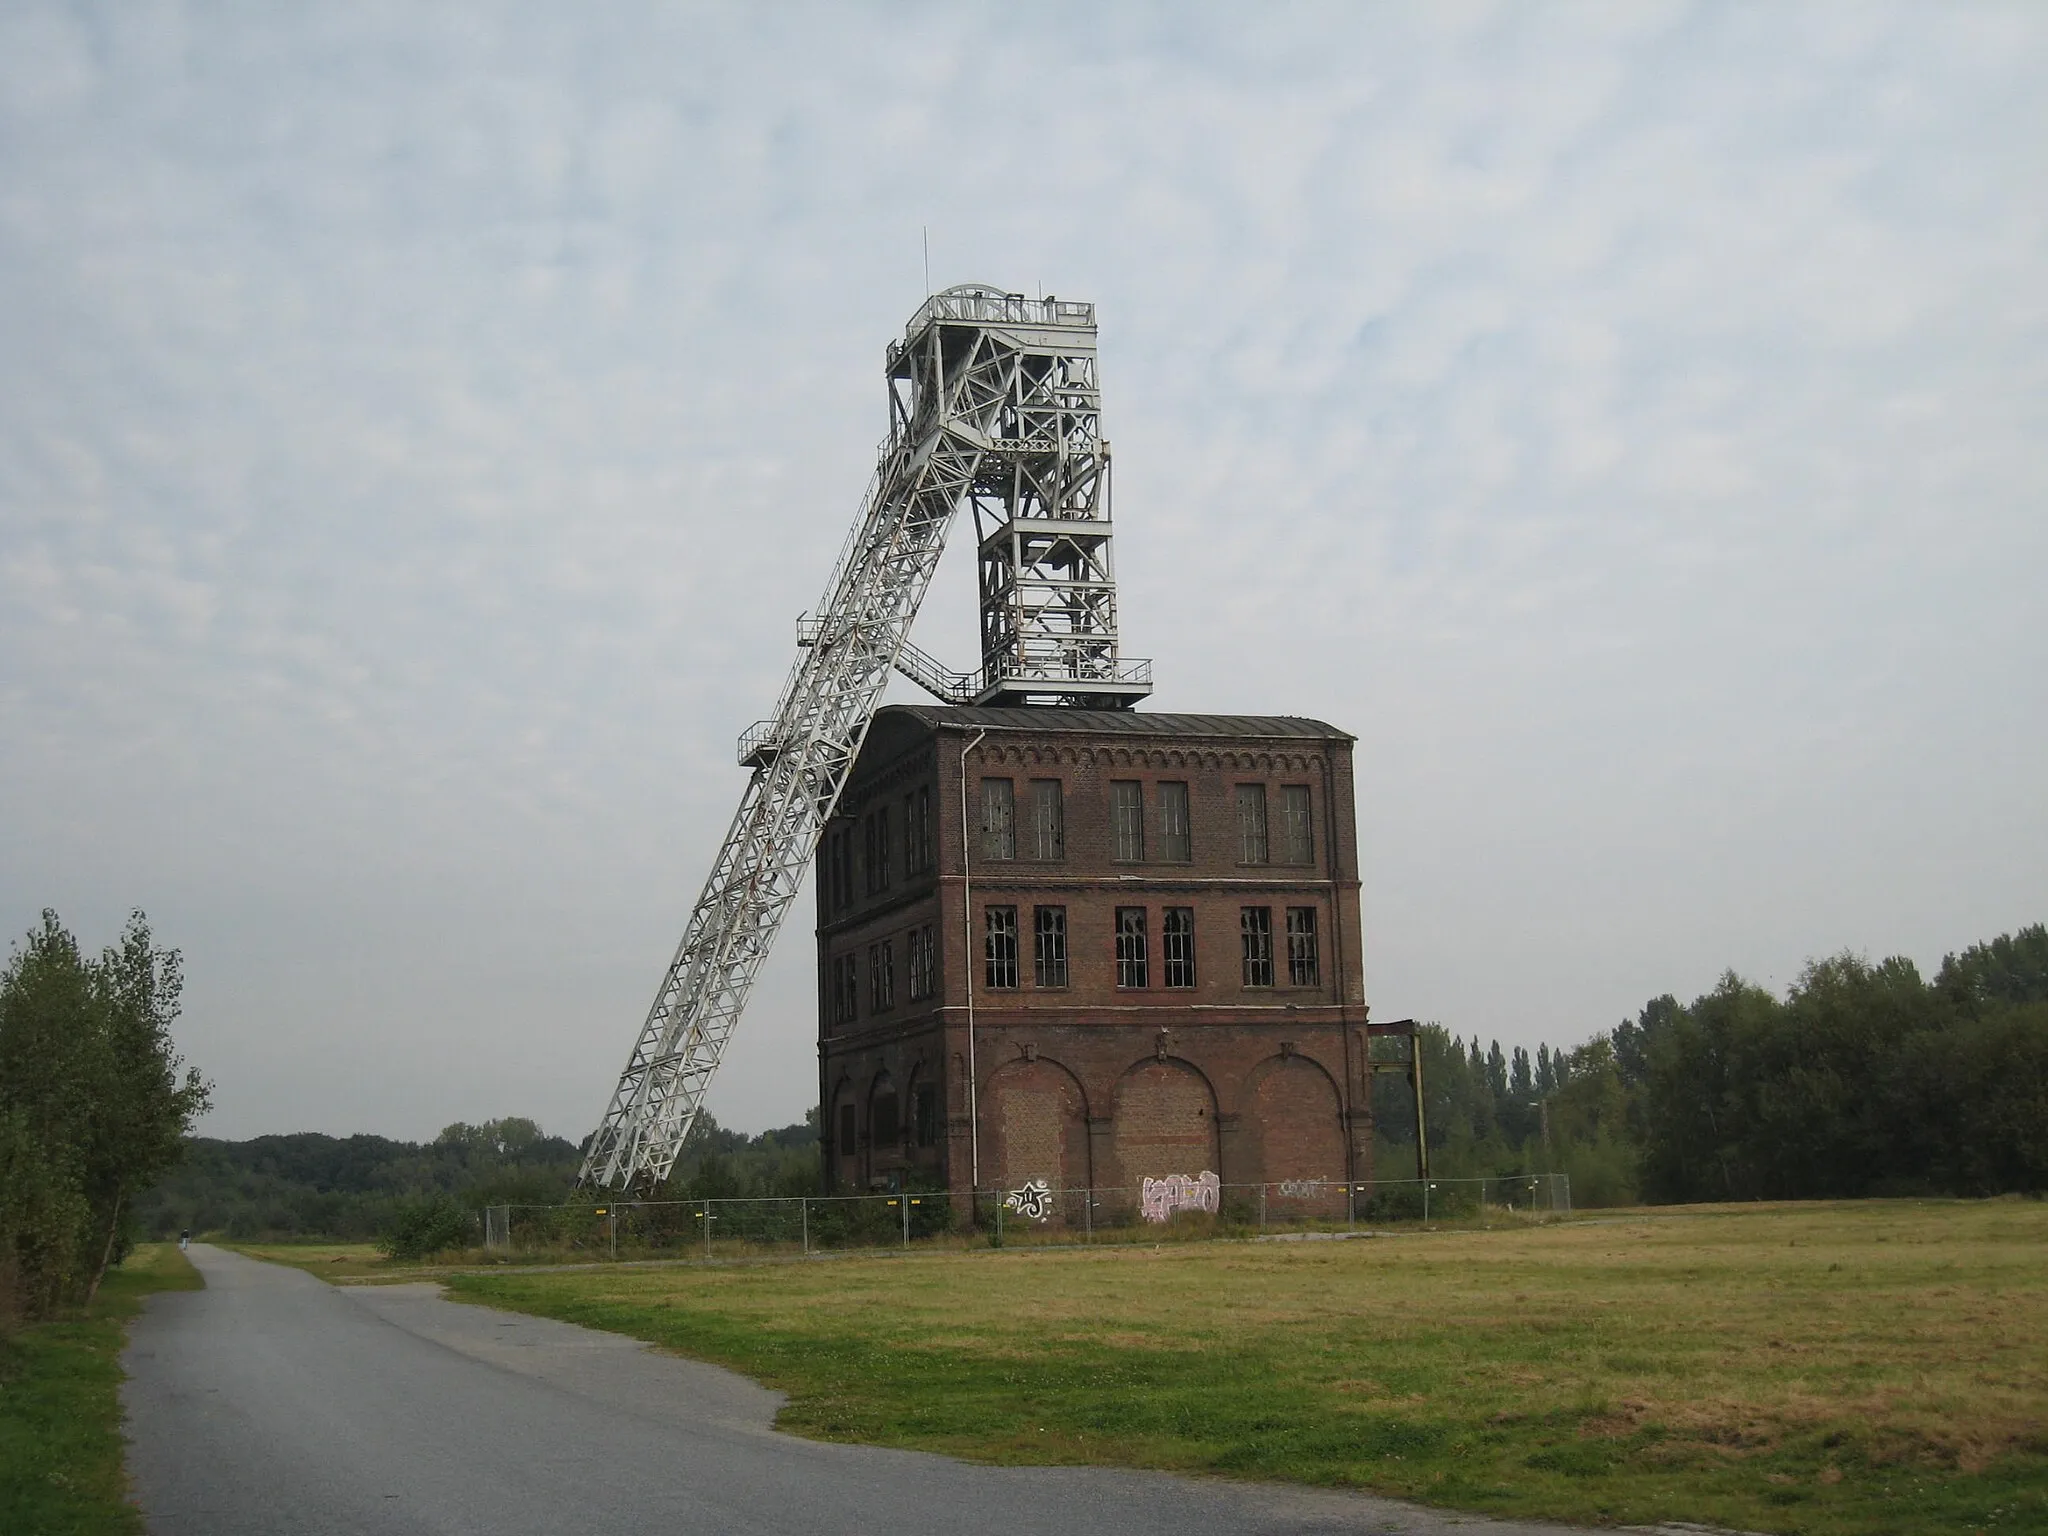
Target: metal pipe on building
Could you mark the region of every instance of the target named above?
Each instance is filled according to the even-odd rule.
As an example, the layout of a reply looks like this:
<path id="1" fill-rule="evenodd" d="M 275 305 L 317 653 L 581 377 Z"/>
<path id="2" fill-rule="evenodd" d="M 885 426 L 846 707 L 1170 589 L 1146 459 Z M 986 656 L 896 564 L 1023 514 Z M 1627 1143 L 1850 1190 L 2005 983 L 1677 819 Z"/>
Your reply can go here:
<path id="1" fill-rule="evenodd" d="M 971 886 L 971 833 L 968 815 L 966 760 L 968 755 L 988 735 L 988 727 L 983 727 L 961 748 L 959 767 L 963 867 L 963 929 L 965 956 L 963 980 L 966 991 L 966 1012 L 971 1164 L 971 1184 L 974 1198 L 978 1199 L 980 1187 L 979 1168 L 978 1072 L 976 1062 L 976 1039 L 974 1005 L 974 948 L 975 926 L 973 920 Z"/>

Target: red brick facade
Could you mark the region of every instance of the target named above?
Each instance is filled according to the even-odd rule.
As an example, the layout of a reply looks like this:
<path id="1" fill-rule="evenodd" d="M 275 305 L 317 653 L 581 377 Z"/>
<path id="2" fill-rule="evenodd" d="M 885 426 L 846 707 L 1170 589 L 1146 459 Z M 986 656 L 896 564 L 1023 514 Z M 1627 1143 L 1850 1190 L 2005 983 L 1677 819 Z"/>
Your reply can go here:
<path id="1" fill-rule="evenodd" d="M 906 1175 L 963 1193 L 1044 1178 L 1057 1189 L 1136 1187 L 1142 1178 L 1217 1173 L 1226 1184 L 1369 1178 L 1370 1141 L 1350 736 L 1318 722 L 1285 717 L 1183 716 L 1071 709 L 964 709 L 892 706 L 877 716 L 817 860 L 821 1094 L 828 1184 L 862 1190 Z M 1014 978 L 1009 971 L 1005 911 L 1014 913 Z"/>

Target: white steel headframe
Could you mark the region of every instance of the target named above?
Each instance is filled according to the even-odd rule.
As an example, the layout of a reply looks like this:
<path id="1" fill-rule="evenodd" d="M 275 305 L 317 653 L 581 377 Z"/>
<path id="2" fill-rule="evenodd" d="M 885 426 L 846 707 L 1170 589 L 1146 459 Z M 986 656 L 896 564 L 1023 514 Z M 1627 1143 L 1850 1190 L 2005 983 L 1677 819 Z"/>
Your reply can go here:
<path id="1" fill-rule="evenodd" d="M 930 297 L 888 352 L 891 428 L 857 522 L 835 568 L 817 618 L 802 625 L 800 652 L 775 713 L 742 736 L 738 755 L 753 774 L 584 1162 L 579 1182 L 621 1189 L 666 1179 L 693 1123 L 722 1053 L 842 789 L 939 559 L 949 524 L 961 501 L 1071 510 L 1080 487 L 1106 483 L 1094 385 L 1095 330 L 1093 305 L 1013 295 L 971 284 Z M 1058 654 L 1061 684 L 1050 692 L 1079 697 L 1117 672 L 1112 613 L 1089 588 L 1072 631 L 1079 639 Z M 1116 698 L 1089 696 L 1087 703 L 1128 702 L 1128 684 Z"/>
<path id="2" fill-rule="evenodd" d="M 979 556 L 983 675 L 976 702 L 1002 704 L 1041 702 L 1126 708 L 1151 692 L 1150 663 L 1119 656 L 1111 544 L 1109 447 L 1100 430 L 1100 395 L 1096 355 L 1092 349 L 1023 359 L 1018 388 L 995 423 L 994 449 L 971 488 Z"/>

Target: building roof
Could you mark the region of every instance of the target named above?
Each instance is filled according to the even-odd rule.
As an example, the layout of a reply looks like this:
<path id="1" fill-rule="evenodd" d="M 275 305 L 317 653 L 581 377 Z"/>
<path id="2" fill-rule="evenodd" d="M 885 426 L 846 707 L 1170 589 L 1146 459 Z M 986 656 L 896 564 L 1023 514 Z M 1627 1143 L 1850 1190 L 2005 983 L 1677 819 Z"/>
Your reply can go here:
<path id="1" fill-rule="evenodd" d="M 1354 741 L 1355 737 L 1324 722 L 1301 716 L 1207 715 L 1045 706 L 1023 707 L 984 707 L 929 705 L 885 705 L 877 716 L 910 717 L 929 729 L 987 729 L 1113 736 L 1162 736 L 1255 739 L 1302 739 Z"/>

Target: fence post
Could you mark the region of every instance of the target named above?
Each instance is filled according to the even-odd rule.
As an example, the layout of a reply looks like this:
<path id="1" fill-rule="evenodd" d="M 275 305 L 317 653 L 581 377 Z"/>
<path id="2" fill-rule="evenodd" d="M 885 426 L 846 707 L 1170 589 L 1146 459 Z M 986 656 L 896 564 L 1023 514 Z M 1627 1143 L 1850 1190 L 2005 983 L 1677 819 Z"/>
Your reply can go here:
<path id="1" fill-rule="evenodd" d="M 703 1203 L 704 1247 L 706 1262 L 710 1260 L 712 1254 L 711 1239 L 711 1220 L 710 1201 L 707 1197 Z"/>
<path id="2" fill-rule="evenodd" d="M 1267 1226 L 1267 1207 L 1268 1185 L 1262 1182 L 1259 1187 L 1260 1192 L 1259 1207 L 1259 1225 L 1262 1230 Z"/>
<path id="3" fill-rule="evenodd" d="M 1422 1180 L 1423 1188 L 1422 1195 L 1423 1219 L 1426 1223 L 1430 1217 L 1430 1202 L 1429 1198 L 1431 1186 L 1430 1180 L 1426 1177 Z"/>
<path id="4" fill-rule="evenodd" d="M 804 1256 L 808 1257 L 808 1203 L 807 1198 L 800 1198 L 800 1215 L 802 1252 Z"/>
<path id="5" fill-rule="evenodd" d="M 611 1259 L 616 1262 L 617 1254 L 617 1211 L 615 1203 L 607 1213 Z"/>
<path id="6" fill-rule="evenodd" d="M 910 1238 L 909 1226 L 910 1195 L 907 1189 L 900 1191 L 898 1196 L 901 1208 L 902 1228 L 902 1245 L 907 1249 Z"/>
<path id="7" fill-rule="evenodd" d="M 1092 1222 L 1093 1192 L 1091 1187 L 1082 1191 L 1084 1199 L 1084 1242 L 1092 1243 Z"/>

